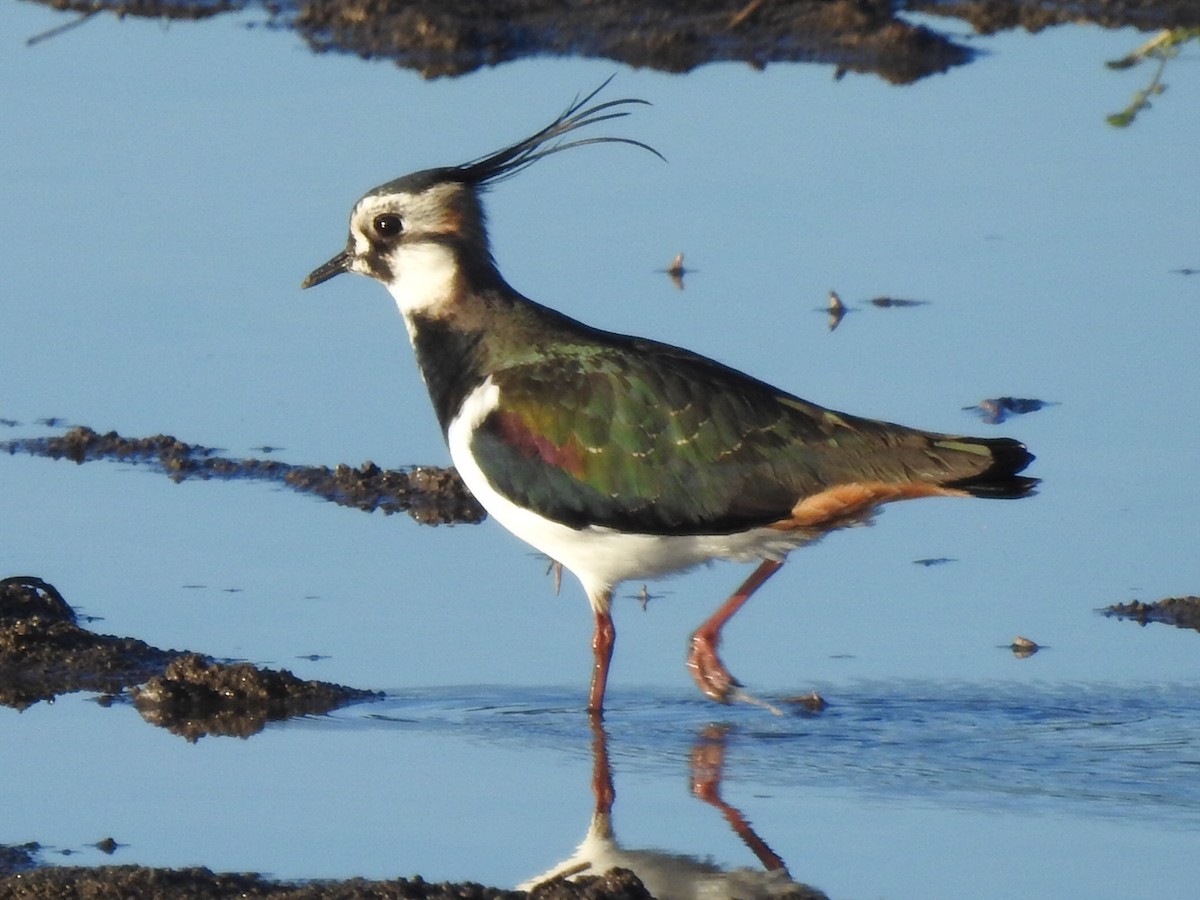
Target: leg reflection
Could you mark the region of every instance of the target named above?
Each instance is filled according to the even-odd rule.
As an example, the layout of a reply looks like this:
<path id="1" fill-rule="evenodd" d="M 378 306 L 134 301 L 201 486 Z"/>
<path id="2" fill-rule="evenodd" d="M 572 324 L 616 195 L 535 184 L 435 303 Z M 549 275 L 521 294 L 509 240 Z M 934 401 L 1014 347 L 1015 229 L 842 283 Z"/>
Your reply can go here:
<path id="1" fill-rule="evenodd" d="M 824 893 L 792 879 L 783 860 L 759 837 L 740 810 L 723 800 L 721 793 L 728 727 L 710 725 L 699 732 L 691 756 L 690 771 L 692 794 L 719 810 L 761 865 L 754 867 L 722 867 L 712 862 L 709 852 L 693 855 L 653 849 L 634 849 L 622 846 L 616 837 L 613 822 L 615 791 L 609 751 L 609 736 L 599 716 L 590 718 L 593 761 L 591 784 L 594 803 L 586 837 L 569 857 L 540 876 L 517 887 L 530 892 L 560 883 L 604 876 L 615 868 L 631 870 L 656 900 L 818 900 L 825 898 Z M 674 833 L 669 823 L 663 823 L 666 834 Z"/>

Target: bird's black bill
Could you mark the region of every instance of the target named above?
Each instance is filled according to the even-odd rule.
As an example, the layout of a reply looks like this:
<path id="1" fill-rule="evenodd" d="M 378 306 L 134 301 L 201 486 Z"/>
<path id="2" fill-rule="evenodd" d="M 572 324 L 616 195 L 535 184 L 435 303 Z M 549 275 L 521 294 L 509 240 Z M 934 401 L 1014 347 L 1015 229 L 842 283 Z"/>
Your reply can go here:
<path id="1" fill-rule="evenodd" d="M 302 283 L 302 289 L 313 287 L 349 270 L 351 258 L 349 251 L 343 251 L 310 273 Z"/>

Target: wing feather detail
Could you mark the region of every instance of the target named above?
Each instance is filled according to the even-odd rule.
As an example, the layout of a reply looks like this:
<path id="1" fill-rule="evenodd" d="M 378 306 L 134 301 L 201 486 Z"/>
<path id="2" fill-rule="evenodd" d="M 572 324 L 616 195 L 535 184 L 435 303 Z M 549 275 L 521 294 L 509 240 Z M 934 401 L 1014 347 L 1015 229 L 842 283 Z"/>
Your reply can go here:
<path id="1" fill-rule="evenodd" d="M 993 460 L 985 441 L 929 433 L 825 410 L 703 357 L 661 345 L 638 341 L 632 346 L 587 347 L 587 352 L 554 354 L 491 374 L 500 394 L 497 406 L 474 432 L 471 449 L 493 487 L 512 501 L 573 528 L 594 525 L 653 534 L 721 534 L 785 521 L 800 501 L 837 485 L 863 482 L 953 484 L 984 476 Z"/>

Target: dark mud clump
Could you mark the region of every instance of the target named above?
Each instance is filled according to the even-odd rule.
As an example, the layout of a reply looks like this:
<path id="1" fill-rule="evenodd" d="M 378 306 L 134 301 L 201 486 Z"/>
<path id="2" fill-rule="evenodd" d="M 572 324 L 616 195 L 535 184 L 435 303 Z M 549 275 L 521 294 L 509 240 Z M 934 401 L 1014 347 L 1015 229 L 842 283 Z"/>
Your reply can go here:
<path id="1" fill-rule="evenodd" d="M 884 309 L 895 308 L 914 308 L 920 306 L 928 305 L 929 301 L 900 298 L 885 296 L 878 296 L 869 301 L 873 306 Z"/>
<path id="2" fill-rule="evenodd" d="M 262 730 L 267 722 L 308 715 L 322 715 L 349 703 L 379 698 L 381 694 L 315 681 L 304 681 L 286 670 L 259 669 L 249 663 L 219 664 L 196 654 L 186 654 L 169 663 L 164 674 L 151 677 L 144 686 L 132 688 L 133 702 L 145 720 L 182 736 L 193 742 L 204 736 L 215 735 L 247 737 Z"/>
<path id="3" fill-rule="evenodd" d="M 21 709 L 62 694 L 81 690 L 116 694 L 161 672 L 180 653 L 161 650 L 136 639 L 95 634 L 77 624 L 75 613 L 52 585 L 31 575 L 0 579 L 0 704 Z"/>
<path id="4" fill-rule="evenodd" d="M 36 842 L 20 845 L 0 845 L 0 879 L 14 873 L 29 871 L 38 865 L 36 854 L 41 848 Z"/>
<path id="5" fill-rule="evenodd" d="M 1128 603 L 1113 604 L 1102 611 L 1105 616 L 1135 621 L 1144 626 L 1150 622 L 1158 622 L 1192 630 L 1200 631 L 1200 596 L 1185 596 L 1165 599 L 1149 603 L 1134 600 Z"/>
<path id="6" fill-rule="evenodd" d="M 476 524 L 486 519 L 486 513 L 463 483 L 455 470 L 430 466 L 419 466 L 404 470 L 385 470 L 370 461 L 356 468 L 341 464 L 333 468 L 304 466 L 293 467 L 285 477 L 285 483 L 295 490 L 312 493 L 338 503 L 368 511 L 380 510 L 386 514 L 404 511 L 421 524 Z"/>
<path id="7" fill-rule="evenodd" d="M 27 900 L 102 900 L 137 897 L 152 897 L 164 900 L 232 900 L 236 898 L 269 898 L 273 900 L 433 900 L 579 900 L 653 900 L 637 876 L 628 870 L 614 869 L 605 875 L 551 883 L 530 894 L 481 886 L 475 883 L 429 883 L 420 878 L 373 881 L 357 878 L 342 881 L 293 883 L 271 881 L 256 874 L 218 874 L 204 868 L 160 869 L 135 866 L 106 866 L 94 868 L 74 867 L 44 868 L 0 878 L 0 897 Z"/>
<path id="8" fill-rule="evenodd" d="M 139 640 L 96 634 L 78 625 L 76 614 L 52 585 L 31 575 L 0 579 L 0 704 L 21 709 L 68 692 L 97 691 L 110 702 L 128 690 L 144 719 L 194 741 L 205 735 L 233 735 L 245 737 L 262 730 L 267 722 L 296 716 L 324 714 L 342 706 L 383 696 L 374 692 L 297 678 L 290 672 L 256 668 L 248 663 L 223 664 L 194 653 L 155 648 Z"/>
<path id="9" fill-rule="evenodd" d="M 425 466 L 386 471 L 370 461 L 356 468 L 341 464 L 334 467 L 294 465 L 271 459 L 234 459 L 221 456 L 216 449 L 186 443 L 168 434 L 129 439 L 113 431 L 102 434 L 80 425 L 61 435 L 0 442 L 0 451 L 69 460 L 80 463 L 105 460 L 147 465 L 179 482 L 192 478 L 207 479 L 266 481 L 364 511 L 405 512 L 422 524 L 480 523 L 487 515 L 454 470 Z"/>

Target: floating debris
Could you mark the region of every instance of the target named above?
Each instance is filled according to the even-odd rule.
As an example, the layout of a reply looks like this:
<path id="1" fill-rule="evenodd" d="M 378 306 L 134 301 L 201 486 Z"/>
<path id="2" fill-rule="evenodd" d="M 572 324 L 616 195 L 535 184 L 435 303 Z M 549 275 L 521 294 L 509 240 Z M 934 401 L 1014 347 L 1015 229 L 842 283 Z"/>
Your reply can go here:
<path id="1" fill-rule="evenodd" d="M 118 849 L 128 845 L 118 842 L 110 836 L 98 841 L 91 845 L 101 852 L 107 855 L 112 855 Z"/>
<path id="2" fill-rule="evenodd" d="M 81 12 L 77 18 L 49 29 L 26 39 L 25 43 L 26 47 L 32 47 L 44 41 L 56 37 L 85 23 L 101 11 L 97 8 Z"/>
<path id="3" fill-rule="evenodd" d="M 1043 648 L 1034 641 L 1022 636 L 1016 636 L 1008 647 L 1017 658 L 1026 658 L 1033 655 Z"/>
<path id="4" fill-rule="evenodd" d="M 543 554 L 535 553 L 534 556 L 547 560 L 546 575 L 553 574 L 554 579 L 553 584 L 553 588 L 555 596 L 560 596 L 563 571 L 563 565 L 555 560 L 548 557 Z"/>
<path id="5" fill-rule="evenodd" d="M 685 274 L 696 271 L 693 269 L 689 269 L 684 266 L 684 253 L 679 252 L 667 268 L 658 270 L 667 274 L 677 289 L 683 290 L 684 286 L 683 278 Z"/>
<path id="6" fill-rule="evenodd" d="M 664 599 L 671 592 L 650 592 L 647 585 L 643 584 L 637 594 L 625 595 L 631 599 L 638 600 L 643 611 L 647 611 L 650 600 Z"/>
<path id="7" fill-rule="evenodd" d="M 976 405 L 963 407 L 964 411 L 977 412 L 987 424 L 1000 424 L 1005 421 L 1011 416 L 1028 414 L 1042 409 L 1049 406 L 1057 405 L 1057 403 L 1030 398 L 1004 397 L 985 399 Z"/>
<path id="8" fill-rule="evenodd" d="M 784 698 L 780 702 L 803 712 L 812 713 L 819 713 L 827 709 L 829 705 L 819 693 L 814 690 L 809 694 Z"/>
<path id="9" fill-rule="evenodd" d="M 1200 597 L 1190 595 L 1163 599 L 1149 603 L 1134 600 L 1127 603 L 1115 604 L 1100 610 L 1105 616 L 1134 621 L 1143 626 L 1151 622 L 1156 622 L 1194 630 L 1200 631 Z"/>
<path id="10" fill-rule="evenodd" d="M 1150 59 L 1157 60 L 1157 65 L 1147 85 L 1135 91 L 1133 98 L 1124 110 L 1106 117 L 1107 123 L 1120 129 L 1130 126 L 1141 112 L 1152 107 L 1151 99 L 1162 95 L 1168 89 L 1164 77 L 1168 62 L 1179 56 L 1182 46 L 1200 38 L 1200 28 L 1190 27 L 1164 28 L 1156 35 L 1123 57 L 1106 62 L 1106 66 L 1112 70 L 1121 70 L 1130 68 Z"/>
<path id="11" fill-rule="evenodd" d="M 840 297 L 834 290 L 829 291 L 829 304 L 826 311 L 828 315 L 828 328 L 831 332 L 835 330 L 844 318 L 848 311 Z"/>

